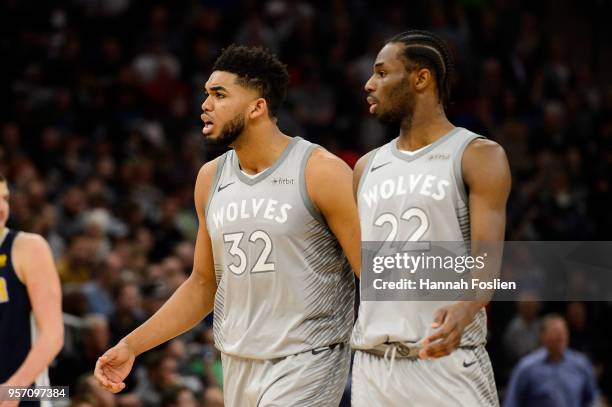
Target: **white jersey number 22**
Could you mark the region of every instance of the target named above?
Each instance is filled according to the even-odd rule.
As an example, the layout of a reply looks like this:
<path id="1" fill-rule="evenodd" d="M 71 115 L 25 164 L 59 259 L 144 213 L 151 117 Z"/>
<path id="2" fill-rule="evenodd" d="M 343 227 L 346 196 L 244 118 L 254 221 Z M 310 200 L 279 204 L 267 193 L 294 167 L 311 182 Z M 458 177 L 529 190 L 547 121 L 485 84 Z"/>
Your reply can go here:
<path id="1" fill-rule="evenodd" d="M 401 215 L 400 219 L 407 221 L 411 220 L 412 218 L 416 218 L 420 220 L 420 224 L 408 239 L 409 242 L 416 242 L 421 239 L 429 227 L 429 221 L 425 212 L 419 208 L 414 207 L 407 210 Z M 374 225 L 380 227 L 386 224 L 390 224 L 391 229 L 385 240 L 387 242 L 392 242 L 396 240 L 399 227 L 399 220 L 393 213 L 383 213 L 375 220 Z"/>

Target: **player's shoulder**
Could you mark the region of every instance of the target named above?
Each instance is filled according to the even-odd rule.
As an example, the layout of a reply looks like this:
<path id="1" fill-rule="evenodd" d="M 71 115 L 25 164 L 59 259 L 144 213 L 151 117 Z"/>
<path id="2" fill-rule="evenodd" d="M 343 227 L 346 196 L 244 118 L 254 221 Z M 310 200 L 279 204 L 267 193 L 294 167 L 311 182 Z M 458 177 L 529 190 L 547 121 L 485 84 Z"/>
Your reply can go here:
<path id="1" fill-rule="evenodd" d="M 324 173 L 328 171 L 336 169 L 349 168 L 344 160 L 320 146 L 316 146 L 308 158 L 306 166 L 306 171 L 310 173 Z"/>
<path id="2" fill-rule="evenodd" d="M 505 150 L 503 148 L 500 144 L 490 139 L 482 137 L 479 137 L 472 140 L 467 146 L 464 153 L 464 157 L 478 159 L 487 159 L 485 158 L 494 159 L 498 159 L 506 156 Z"/>
<path id="3" fill-rule="evenodd" d="M 225 159 L 227 152 L 207 162 L 201 166 L 198 172 L 195 184 L 194 193 L 194 197 L 196 205 L 196 209 L 200 211 L 204 204 L 208 199 L 210 190 L 216 173 L 221 161 Z"/>
<path id="4" fill-rule="evenodd" d="M 380 148 L 381 147 L 374 149 L 365 154 L 357 160 L 357 161 L 354 168 L 354 173 L 357 178 L 360 178 L 362 173 L 366 170 L 366 168 L 368 165 L 372 160 Z"/>
<path id="5" fill-rule="evenodd" d="M 467 185 L 473 187 L 477 183 L 490 187 L 492 182 L 500 187 L 500 191 L 509 190 L 511 182 L 510 170 L 507 156 L 505 151 L 502 146 L 493 140 L 482 138 L 476 138 L 468 144 L 463 154 L 461 162 L 463 177 Z M 483 171 L 484 167 L 488 171 Z"/>
<path id="6" fill-rule="evenodd" d="M 304 169 L 304 178 L 308 193 L 316 207 L 320 207 L 332 201 L 331 197 L 337 194 L 342 185 L 350 184 L 352 177 L 352 171 L 346 162 L 337 156 L 322 147 L 317 146 L 309 156 Z"/>
<path id="7" fill-rule="evenodd" d="M 372 158 L 376 153 L 379 149 L 373 149 L 359 158 L 356 163 L 355 168 L 362 168 L 366 166 L 367 164 Z"/>
<path id="8" fill-rule="evenodd" d="M 208 161 L 201 166 L 198 172 L 198 181 L 212 180 L 216 172 L 218 166 L 221 161 L 224 160 L 228 152 L 226 152 L 209 161 Z"/>
<path id="9" fill-rule="evenodd" d="M 47 250 L 49 246 L 45 238 L 38 234 L 20 231 L 16 236 L 13 245 L 13 250 L 16 254 L 26 250 L 30 252 L 33 251 Z"/>
<path id="10" fill-rule="evenodd" d="M 51 250 L 48 243 L 44 237 L 38 234 L 25 232 L 19 232 L 16 236 L 13 244 L 12 251 L 13 264 L 15 267 L 16 273 L 21 281 L 26 281 L 24 273 L 36 272 L 40 271 L 26 265 L 31 264 L 33 261 L 52 257 Z"/>

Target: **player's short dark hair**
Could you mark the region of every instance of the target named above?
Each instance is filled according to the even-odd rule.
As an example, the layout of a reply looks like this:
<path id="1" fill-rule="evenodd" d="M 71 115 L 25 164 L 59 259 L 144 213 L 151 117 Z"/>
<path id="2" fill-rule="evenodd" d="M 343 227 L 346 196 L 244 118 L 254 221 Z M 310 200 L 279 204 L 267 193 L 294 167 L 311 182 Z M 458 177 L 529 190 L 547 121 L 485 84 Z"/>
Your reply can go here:
<path id="1" fill-rule="evenodd" d="M 452 55 L 446 42 L 436 35 L 428 31 L 420 30 L 408 30 L 389 39 L 386 43 L 400 43 L 405 45 L 404 53 L 406 69 L 411 70 L 417 68 L 426 68 L 433 72 L 437 87 L 438 96 L 443 106 L 447 107 L 450 97 L 450 92 L 452 76 L 454 69 L 454 65 Z"/>
<path id="2" fill-rule="evenodd" d="M 3 174 L 1 172 L 0 174 L 0 183 L 5 182 L 7 181 Z"/>
<path id="3" fill-rule="evenodd" d="M 269 51 L 261 47 L 252 47 L 231 45 L 224 49 L 216 61 L 213 67 L 213 71 L 223 71 L 232 73 L 238 76 L 238 83 L 242 86 L 253 89 L 259 92 L 260 96 L 266 100 L 271 117 L 276 116 L 277 112 L 285 97 L 289 76 L 285 65 L 273 54 Z"/>

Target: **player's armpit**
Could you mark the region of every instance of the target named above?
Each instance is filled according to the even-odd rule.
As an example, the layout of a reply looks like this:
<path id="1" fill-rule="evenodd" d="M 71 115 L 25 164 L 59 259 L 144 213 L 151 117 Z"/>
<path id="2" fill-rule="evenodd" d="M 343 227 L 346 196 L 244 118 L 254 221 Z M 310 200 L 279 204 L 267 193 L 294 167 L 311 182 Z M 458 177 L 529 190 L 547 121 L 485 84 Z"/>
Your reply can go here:
<path id="1" fill-rule="evenodd" d="M 312 202 L 320 211 L 332 232 L 336 236 L 356 275 L 360 276 L 360 230 L 359 219 L 356 205 L 353 195 L 353 175 L 351 170 L 345 162 L 322 148 L 317 148 L 312 154 L 307 163 L 305 173 L 307 189 Z"/>

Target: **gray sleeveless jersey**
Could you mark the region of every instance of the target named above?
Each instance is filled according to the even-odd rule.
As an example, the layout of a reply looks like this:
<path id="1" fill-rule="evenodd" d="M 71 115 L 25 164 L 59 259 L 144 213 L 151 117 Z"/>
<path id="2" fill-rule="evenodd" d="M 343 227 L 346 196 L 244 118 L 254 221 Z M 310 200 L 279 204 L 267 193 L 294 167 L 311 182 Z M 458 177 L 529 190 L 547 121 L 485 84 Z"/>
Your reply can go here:
<path id="1" fill-rule="evenodd" d="M 410 156 L 397 148 L 397 138 L 372 153 L 362 175 L 358 191 L 358 204 L 360 216 L 362 241 L 436 241 L 455 242 L 470 241 L 469 211 L 467 196 L 461 173 L 461 160 L 466 147 L 473 139 L 482 137 L 462 128 L 456 129 Z M 387 342 L 418 342 L 432 333 L 430 329 L 435 309 L 451 302 L 433 301 L 361 301 L 358 318 L 352 334 L 352 347 L 359 349 L 368 349 Z M 482 309 L 464 332 L 461 346 L 483 344 L 486 338 L 486 314 Z"/>
<path id="2" fill-rule="evenodd" d="M 292 140 L 274 165 L 253 178 L 246 176 L 240 169 L 238 158 L 233 149 L 220 157 L 206 212 L 206 221 L 212 244 L 215 270 L 218 285 L 214 307 L 214 334 L 216 347 L 224 353 L 246 358 L 263 359 L 277 358 L 336 343 L 348 341 L 353 320 L 354 278 L 339 244 L 320 214 L 314 207 L 307 193 L 304 171 L 307 160 L 316 145 L 297 137 Z"/>

